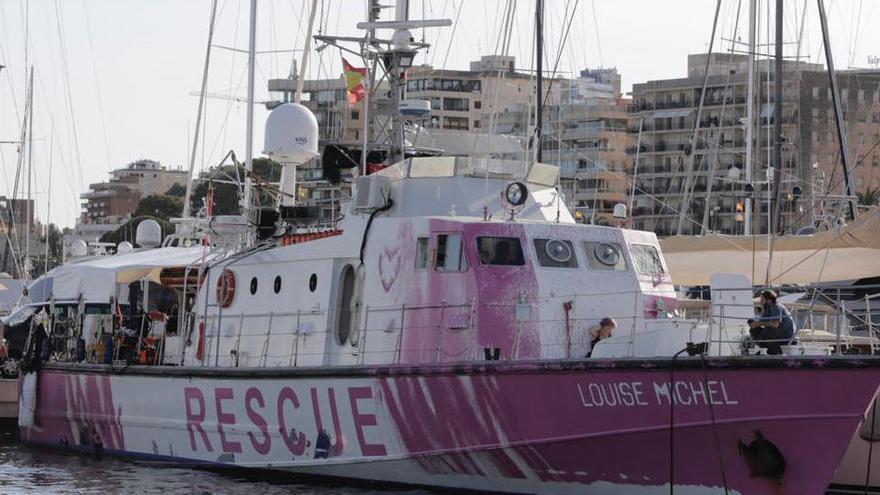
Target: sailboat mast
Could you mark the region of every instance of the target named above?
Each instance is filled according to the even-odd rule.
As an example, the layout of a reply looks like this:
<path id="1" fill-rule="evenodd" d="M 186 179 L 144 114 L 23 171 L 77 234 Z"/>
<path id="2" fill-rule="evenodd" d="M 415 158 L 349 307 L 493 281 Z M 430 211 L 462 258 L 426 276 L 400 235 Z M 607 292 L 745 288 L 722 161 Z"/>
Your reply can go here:
<path id="1" fill-rule="evenodd" d="M 199 141 L 200 130 L 204 104 L 206 99 L 207 83 L 215 21 L 217 5 L 217 0 L 213 0 L 211 10 L 205 60 L 197 113 L 193 143 L 191 153 L 183 208 L 182 217 L 187 218 L 190 214 L 190 203 L 192 191 L 193 174 Z"/>
<path id="2" fill-rule="evenodd" d="M 542 162 L 542 136 L 543 132 L 542 128 L 543 122 L 543 24 L 544 0 L 536 0 L 536 67 L 537 71 L 536 94 L 537 101 L 536 110 L 536 161 Z"/>
<path id="3" fill-rule="evenodd" d="M 844 177 L 845 194 L 848 199 L 850 212 L 852 219 L 856 219 L 858 214 L 857 201 L 855 197 L 850 169 L 848 139 L 844 126 L 842 109 L 840 99 L 840 93 L 835 71 L 828 30 L 827 19 L 823 0 L 817 0 L 819 12 L 827 68 L 830 81 L 838 141 L 840 148 L 841 164 Z"/>
<path id="4" fill-rule="evenodd" d="M 757 11 L 756 6 L 757 0 L 750 0 L 749 9 L 748 72 L 747 95 L 746 124 L 746 138 L 745 179 L 746 184 L 751 184 L 753 179 L 753 141 L 754 119 L 754 92 L 756 39 L 756 23 Z M 744 235 L 751 235 L 752 205 L 752 199 L 748 193 L 745 198 L 743 213 L 744 213 Z"/>
<path id="5" fill-rule="evenodd" d="M 774 94 L 774 140 L 773 173 L 773 213 L 767 233 L 777 233 L 781 226 L 781 209 L 780 193 L 782 174 L 782 146 L 783 142 L 782 127 L 783 69 L 783 8 L 784 0 L 776 0 L 775 61 L 775 68 L 774 75 L 775 79 Z"/>
<path id="6" fill-rule="evenodd" d="M 294 103 L 301 103 L 305 75 L 310 53 L 313 30 L 317 8 L 317 0 L 312 0 L 311 9 L 307 29 L 299 71 L 296 83 L 296 90 L 294 96 Z"/>
<path id="7" fill-rule="evenodd" d="M 246 132 L 245 165 L 246 174 L 244 178 L 244 192 L 242 204 L 242 214 L 247 216 L 251 208 L 251 179 L 250 175 L 253 169 L 253 136 L 255 69 L 256 22 L 257 8 L 257 0 L 251 0 L 250 7 L 249 43 L 248 58 L 248 79 Z"/>
<path id="8" fill-rule="evenodd" d="M 32 165 L 33 135 L 33 66 L 31 66 L 29 76 L 29 90 L 28 94 L 29 100 L 29 105 L 28 144 L 27 148 L 28 154 L 27 179 L 27 191 L 26 208 L 25 227 L 24 231 L 25 235 L 25 245 L 24 260 L 22 263 L 24 270 L 23 278 L 27 281 L 30 277 L 30 256 L 29 243 L 32 224 L 31 219 L 33 215 L 32 196 L 32 183 L 33 169 Z"/>

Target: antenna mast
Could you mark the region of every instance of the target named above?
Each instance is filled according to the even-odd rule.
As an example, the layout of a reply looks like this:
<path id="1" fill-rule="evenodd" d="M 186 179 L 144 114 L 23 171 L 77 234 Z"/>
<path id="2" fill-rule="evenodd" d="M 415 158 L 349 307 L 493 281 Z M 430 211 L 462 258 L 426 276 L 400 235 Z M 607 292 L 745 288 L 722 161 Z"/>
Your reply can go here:
<path id="1" fill-rule="evenodd" d="M 244 189 L 244 193 L 241 207 L 243 215 L 248 218 L 250 214 L 252 200 L 251 175 L 253 168 L 253 134 L 255 66 L 256 26 L 257 4 L 257 0 L 250 0 L 250 9 L 249 45 L 248 56 L 248 83 L 247 106 L 246 137 L 245 160 L 245 167 L 246 173 L 243 179 Z"/>
<path id="2" fill-rule="evenodd" d="M 537 74 L 536 91 L 537 106 L 536 111 L 536 162 L 542 162 L 542 143 L 543 107 L 544 103 L 543 98 L 543 22 L 544 0 L 536 0 L 536 20 L 535 24 L 536 32 L 536 70 Z"/>

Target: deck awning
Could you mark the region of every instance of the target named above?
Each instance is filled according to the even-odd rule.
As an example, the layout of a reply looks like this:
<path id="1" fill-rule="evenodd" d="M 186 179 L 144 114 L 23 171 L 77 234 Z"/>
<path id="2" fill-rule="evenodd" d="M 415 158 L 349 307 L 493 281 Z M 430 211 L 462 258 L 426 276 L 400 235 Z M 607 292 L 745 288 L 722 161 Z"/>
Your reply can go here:
<path id="1" fill-rule="evenodd" d="M 77 301 L 81 296 L 86 303 L 106 303 L 116 295 L 117 284 L 126 284 L 145 278 L 159 283 L 159 276 L 163 268 L 195 266 L 214 257 L 202 247 L 183 248 L 173 247 L 133 251 L 123 254 L 97 257 L 63 265 L 49 272 L 31 285 L 35 292 L 48 293 L 43 295 L 42 302 L 54 297 L 56 301 Z M 36 293 L 31 300 L 37 303 Z"/>

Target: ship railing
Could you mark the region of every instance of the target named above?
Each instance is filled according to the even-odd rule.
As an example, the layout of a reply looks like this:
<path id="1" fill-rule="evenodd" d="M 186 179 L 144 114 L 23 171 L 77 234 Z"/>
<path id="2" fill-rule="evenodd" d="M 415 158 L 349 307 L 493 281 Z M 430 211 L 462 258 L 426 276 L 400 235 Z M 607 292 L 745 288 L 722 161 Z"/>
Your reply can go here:
<path id="1" fill-rule="evenodd" d="M 838 353 L 868 352 L 872 354 L 880 352 L 880 342 L 878 338 L 880 315 L 879 307 L 880 285 L 867 285 L 849 287 L 838 285 L 817 285 L 795 289 L 788 287 L 771 287 L 781 294 L 789 293 L 793 295 L 780 297 L 782 303 L 792 316 L 797 333 L 795 337 L 798 342 L 826 345 Z M 733 327 L 747 326 L 749 319 L 759 312 L 757 299 L 732 303 L 705 300 L 702 307 L 692 304 L 684 314 L 708 325 L 710 331 L 718 335 L 712 342 L 724 341 L 720 336 Z M 716 299 L 726 299 L 724 291 L 740 291 L 744 289 L 712 289 Z"/>
<path id="2" fill-rule="evenodd" d="M 159 340 L 148 364 L 193 364 L 203 366 L 299 366 L 336 363 L 357 364 L 416 362 L 424 363 L 482 361 L 492 354 L 477 339 L 478 314 L 486 309 L 496 314 L 514 315 L 511 331 L 513 344 L 499 359 L 520 359 L 538 354 L 563 359 L 584 358 L 588 349 L 589 329 L 598 323 L 598 315 L 561 311 L 565 305 L 587 305 L 600 292 L 536 298 L 521 302 L 479 303 L 473 301 L 416 305 L 366 305 L 353 309 L 353 323 L 346 341 L 356 340 L 357 345 L 334 345 L 337 338 L 335 319 L 339 313 L 338 308 L 256 313 L 227 313 L 198 316 L 188 313 L 180 329 L 190 329 Z M 725 345 L 736 346 L 747 333 L 747 319 L 755 313 L 752 299 L 735 303 L 699 301 L 706 304 L 668 308 L 668 314 L 646 317 L 644 291 L 601 292 L 605 295 L 640 295 L 625 316 L 614 316 L 618 321 L 618 334 L 628 335 L 630 350 L 643 334 L 649 332 L 650 321 L 668 316 L 695 322 L 690 328 L 689 341 L 709 343 L 711 355 L 721 354 Z M 859 348 L 877 352 L 876 297 L 865 296 L 858 307 L 816 292 L 811 304 L 788 304 L 802 340 L 827 344 L 839 353 Z M 76 360 L 76 338 L 53 333 L 54 360 L 67 361 Z M 523 352 L 525 330 L 542 330 L 540 343 L 529 343 L 531 354 Z M 200 345 L 203 351 L 200 360 L 191 359 Z M 120 347 L 115 347 L 114 358 L 120 359 Z M 202 338 L 198 330 L 200 323 L 206 329 Z"/>

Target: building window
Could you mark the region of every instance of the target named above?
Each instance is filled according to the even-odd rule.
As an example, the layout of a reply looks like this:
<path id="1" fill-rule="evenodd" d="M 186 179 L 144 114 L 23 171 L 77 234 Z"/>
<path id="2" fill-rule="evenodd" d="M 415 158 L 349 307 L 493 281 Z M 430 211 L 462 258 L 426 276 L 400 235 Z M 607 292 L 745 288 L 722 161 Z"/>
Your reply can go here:
<path id="1" fill-rule="evenodd" d="M 440 89 L 443 91 L 461 91 L 461 80 L 455 80 L 441 79 L 440 82 Z"/>
<path id="2" fill-rule="evenodd" d="M 477 100 L 478 101 L 474 101 L 474 109 L 481 109 L 481 101 Z"/>
<path id="3" fill-rule="evenodd" d="M 469 107 L 468 100 L 463 98 L 443 98 L 443 110 L 454 111 L 468 111 Z"/>
<path id="4" fill-rule="evenodd" d="M 463 82 L 463 91 L 468 92 L 477 92 L 481 91 L 481 81 L 477 80 L 471 80 Z"/>
<path id="5" fill-rule="evenodd" d="M 468 118 L 462 117 L 447 117 L 449 116 L 443 118 L 443 123 L 442 127 L 445 129 L 456 130 L 468 130 Z"/>
<path id="6" fill-rule="evenodd" d="M 359 120 L 359 111 L 351 111 L 351 119 L 354 120 Z"/>
<path id="7" fill-rule="evenodd" d="M 473 126 L 473 128 L 477 129 L 481 127 L 481 125 L 480 120 L 475 120 Z"/>

